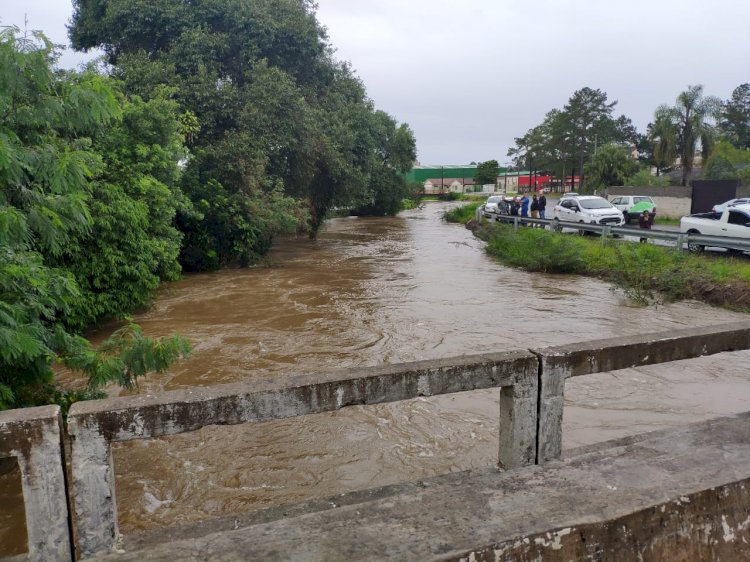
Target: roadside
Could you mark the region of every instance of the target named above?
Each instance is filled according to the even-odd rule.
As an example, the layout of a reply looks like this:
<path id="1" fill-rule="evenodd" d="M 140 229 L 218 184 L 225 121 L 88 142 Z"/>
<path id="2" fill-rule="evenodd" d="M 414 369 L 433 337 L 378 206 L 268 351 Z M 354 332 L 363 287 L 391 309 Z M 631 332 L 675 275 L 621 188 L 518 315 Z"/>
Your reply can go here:
<path id="1" fill-rule="evenodd" d="M 721 254 L 721 259 L 707 255 L 698 255 L 677 251 L 671 246 L 632 243 L 632 241 L 570 236 L 538 228 L 524 228 L 514 229 L 512 225 L 474 220 L 475 212 L 481 203 L 471 203 L 453 209 L 446 213 L 446 220 L 465 224 L 478 237 L 487 242 L 486 251 L 504 264 L 530 271 L 553 273 L 570 273 L 595 277 L 609 281 L 622 290 L 631 301 L 642 305 L 692 299 L 731 309 L 750 312 L 750 262 Z M 677 230 L 674 226 L 666 225 L 665 230 Z"/>

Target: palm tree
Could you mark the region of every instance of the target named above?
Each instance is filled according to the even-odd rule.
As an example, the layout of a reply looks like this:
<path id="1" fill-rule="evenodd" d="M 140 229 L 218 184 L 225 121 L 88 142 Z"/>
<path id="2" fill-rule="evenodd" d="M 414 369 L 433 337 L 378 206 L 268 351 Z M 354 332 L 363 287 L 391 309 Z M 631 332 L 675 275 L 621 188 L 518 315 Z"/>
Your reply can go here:
<path id="1" fill-rule="evenodd" d="M 655 122 L 665 118 L 674 126 L 677 134 L 677 148 L 682 169 L 682 185 L 686 185 L 692 171 L 695 152 L 699 139 L 701 144 L 705 158 L 713 145 L 713 126 L 711 122 L 719 113 L 721 106 L 721 100 L 713 96 L 703 96 L 703 85 L 690 86 L 676 98 L 677 103 L 674 107 L 663 105 L 658 108 L 655 113 Z"/>
<path id="2" fill-rule="evenodd" d="M 672 167 L 677 156 L 677 132 L 676 128 L 667 116 L 663 115 L 656 118 L 655 122 L 648 125 L 648 136 L 653 145 L 652 151 L 654 163 L 656 164 L 656 175 L 659 176 L 661 169 Z"/>

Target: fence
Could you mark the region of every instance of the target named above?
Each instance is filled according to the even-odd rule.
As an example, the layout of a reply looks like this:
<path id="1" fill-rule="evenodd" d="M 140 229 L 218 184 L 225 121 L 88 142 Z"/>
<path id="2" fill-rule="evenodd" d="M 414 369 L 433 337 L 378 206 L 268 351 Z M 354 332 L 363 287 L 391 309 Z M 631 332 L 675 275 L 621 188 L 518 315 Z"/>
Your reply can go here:
<path id="1" fill-rule="evenodd" d="M 570 345 L 349 370 L 331 374 L 299 376 L 283 382 L 245 383 L 75 403 L 68 416 L 68 430 L 71 443 L 71 484 L 64 487 L 62 435 L 59 430 L 60 411 L 56 407 L 0 412 L 0 457 L 16 457 L 24 474 L 24 491 L 29 539 L 29 557 L 33 560 L 66 560 L 72 557 L 66 532 L 69 519 L 75 524 L 77 557 L 84 558 L 113 550 L 118 542 L 117 509 L 111 448 L 115 441 L 145 439 L 197 430 L 205 426 L 259 422 L 334 410 L 357 404 L 373 404 L 488 388 L 500 389 L 498 462 L 501 467 L 512 468 L 541 463 L 560 456 L 565 380 L 569 377 L 750 348 L 750 322 L 727 325 L 581 343 Z M 74 507 L 73 517 L 68 517 L 66 492 Z"/>
<path id="2" fill-rule="evenodd" d="M 585 233 L 598 234 L 605 238 L 614 237 L 633 237 L 659 240 L 675 246 L 679 250 L 688 249 L 692 251 L 699 251 L 706 247 L 713 247 L 744 251 L 750 251 L 750 238 L 725 237 L 690 234 L 672 231 L 653 229 L 644 229 L 622 226 L 601 225 L 579 222 L 569 222 L 556 219 L 537 219 L 494 213 L 490 213 L 489 220 L 513 224 L 516 229 L 522 226 L 533 225 L 560 232 L 564 229 L 572 229 L 579 233 Z M 478 207 L 476 214 L 477 221 L 484 216 L 482 207 Z"/>

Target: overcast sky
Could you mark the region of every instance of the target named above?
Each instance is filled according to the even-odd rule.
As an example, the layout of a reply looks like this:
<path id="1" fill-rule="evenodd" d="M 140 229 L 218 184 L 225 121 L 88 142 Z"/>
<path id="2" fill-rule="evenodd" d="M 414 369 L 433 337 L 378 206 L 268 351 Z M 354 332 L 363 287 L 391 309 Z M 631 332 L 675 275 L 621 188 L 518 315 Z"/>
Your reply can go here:
<path id="1" fill-rule="evenodd" d="M 704 84 L 705 93 L 727 99 L 735 87 L 750 80 L 750 0 L 468 0 L 319 0 L 318 18 L 326 27 L 339 59 L 350 61 L 377 106 L 413 128 L 417 139 L 418 157 L 422 164 L 467 163 L 495 158 L 502 164 L 514 139 L 542 121 L 547 110 L 562 107 L 574 91 L 586 86 L 606 91 L 611 101 L 617 100 L 616 113 L 628 115 L 641 133 L 652 119 L 654 109 L 661 103 L 673 103 L 678 94 L 690 84 Z M 41 29 L 57 43 L 68 43 L 65 26 L 73 12 L 69 0 L 1 0 L 1 24 L 23 26 L 24 12 L 28 17 L 30 29 Z M 70 67 L 87 57 L 66 53 L 60 63 Z"/>

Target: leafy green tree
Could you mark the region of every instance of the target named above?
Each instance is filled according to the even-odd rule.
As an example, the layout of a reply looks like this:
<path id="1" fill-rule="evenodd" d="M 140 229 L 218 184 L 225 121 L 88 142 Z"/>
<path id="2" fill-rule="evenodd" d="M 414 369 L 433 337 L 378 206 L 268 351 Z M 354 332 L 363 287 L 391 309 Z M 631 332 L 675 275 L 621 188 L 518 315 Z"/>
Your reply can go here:
<path id="1" fill-rule="evenodd" d="M 665 187 L 669 185 L 670 181 L 668 176 L 661 175 L 661 176 L 652 175 L 648 168 L 642 168 L 625 180 L 624 184 L 626 185 L 640 187 Z"/>
<path id="2" fill-rule="evenodd" d="M 398 137 L 409 145 L 396 152 L 407 155 L 414 152 L 413 135 L 396 135 L 384 143 L 380 121 L 362 85 L 347 65 L 334 62 L 324 30 L 315 17 L 315 4 L 308 0 L 198 0 L 188 3 L 177 0 L 138 2 L 127 0 L 75 0 L 71 39 L 76 49 L 103 48 L 113 68 L 113 74 L 124 81 L 126 94 L 136 94 L 148 101 L 162 84 L 170 85 L 182 109 L 191 111 L 200 126 L 188 140 L 192 155 L 182 178 L 182 189 L 194 205 L 189 214 L 178 211 L 177 222 L 184 235 L 181 263 L 189 270 L 219 267 L 233 261 L 248 263 L 267 250 L 275 235 L 307 227 L 314 234 L 331 206 L 364 206 L 392 213 L 392 201 L 399 200 L 403 184 L 392 173 L 402 167 L 391 157 L 383 170 L 381 150 L 392 150 Z"/>
<path id="3" fill-rule="evenodd" d="M 734 90 L 730 99 L 722 105 L 721 115 L 719 125 L 720 130 L 733 145 L 738 148 L 750 149 L 750 83 L 743 83 Z"/>
<path id="4" fill-rule="evenodd" d="M 480 162 L 477 166 L 475 176 L 475 184 L 479 185 L 496 184 L 498 175 L 499 165 L 495 159 L 483 162 Z"/>
<path id="5" fill-rule="evenodd" d="M 607 94 L 598 89 L 594 90 L 588 87 L 574 92 L 563 109 L 554 109 L 547 113 L 543 123 L 531 129 L 522 137 L 514 139 L 516 145 L 507 152 L 514 160 L 515 165 L 522 168 L 551 170 L 561 179 L 576 170 L 581 173 L 585 164 L 597 148 L 611 142 L 627 144 L 635 144 L 638 140 L 637 133 L 629 118 L 622 116 L 615 118 L 613 114 L 617 102 L 608 102 Z"/>
<path id="6" fill-rule="evenodd" d="M 177 209 L 190 210 L 189 202 L 182 194 L 178 184 L 179 174 L 178 161 L 186 157 L 176 102 L 167 99 L 167 92 L 146 102 L 137 97 L 127 100 L 118 96 L 122 115 L 93 138 L 93 148 L 99 153 L 105 167 L 90 184 L 91 192 L 89 207 L 92 220 L 90 232 L 78 236 L 67 245 L 58 260 L 51 262 L 73 272 L 82 293 L 65 319 L 74 329 L 81 329 L 108 317 L 121 317 L 133 309 L 147 305 L 161 281 L 177 279 L 181 271 L 178 260 L 182 235 L 173 225 Z"/>
<path id="7" fill-rule="evenodd" d="M 737 178 L 737 172 L 732 164 L 726 156 L 722 155 L 713 155 L 707 162 L 702 176 L 706 179 L 716 179 L 716 180 Z"/>
<path id="8" fill-rule="evenodd" d="M 627 149 L 614 143 L 610 143 L 599 148 L 587 165 L 586 170 L 589 181 L 589 186 L 598 188 L 603 187 L 620 185 L 624 185 L 626 178 L 634 174 L 638 168 L 638 163 L 633 158 Z"/>
<path id="9" fill-rule="evenodd" d="M 367 182 L 369 189 L 364 203 L 356 208 L 359 213 L 375 215 L 395 215 L 402 207 L 402 201 L 414 195 L 404 176 L 411 169 L 416 158 L 415 143 L 413 134 L 408 125 L 403 124 L 399 126 L 391 116 L 382 111 L 376 111 L 369 116 L 370 124 L 368 128 L 374 148 L 370 158 L 370 162 L 366 169 L 368 174 Z"/>
<path id="10" fill-rule="evenodd" d="M 52 44 L 41 34 L 19 37 L 16 27 L 0 31 L 0 162 L 0 281 L 0 409 L 59 402 L 65 405 L 81 396 L 62 391 L 55 385 L 52 366 L 57 360 L 88 375 L 89 385 L 84 395 L 95 393 L 102 384 L 120 379 L 126 371 L 133 376 L 164 368 L 176 357 L 187 352 L 187 342 L 177 337 L 156 341 L 140 337 L 125 341 L 138 333 L 135 327 L 124 328 L 118 341 L 110 341 L 104 354 L 92 349 L 85 339 L 68 330 L 65 321 L 81 294 L 73 275 L 64 269 L 61 259 L 68 247 L 91 232 L 93 219 L 89 208 L 92 178 L 103 171 L 102 159 L 92 148 L 92 139 L 117 120 L 121 113 L 115 94 L 102 77 L 89 73 L 74 77 L 53 72 L 55 58 Z M 49 264 L 60 261 L 58 268 Z"/>
<path id="11" fill-rule="evenodd" d="M 728 141 L 718 142 L 708 160 L 704 172 L 705 179 L 728 179 L 737 178 L 745 182 L 750 181 L 750 150 L 738 148 Z"/>
<path id="12" fill-rule="evenodd" d="M 652 153 L 658 176 L 662 170 L 671 168 L 677 156 L 677 129 L 669 116 L 665 115 L 659 115 L 654 122 L 648 125 L 648 137 L 653 144 Z"/>
<path id="13" fill-rule="evenodd" d="M 702 148 L 704 161 L 708 159 L 713 142 L 714 130 L 711 122 L 718 114 L 722 102 L 716 97 L 703 95 L 703 85 L 695 85 L 678 95 L 676 106 L 661 105 L 655 112 L 655 120 L 667 120 L 675 127 L 677 134 L 677 148 L 682 169 L 682 185 L 686 185 L 692 171 L 695 154 L 699 141 Z"/>

